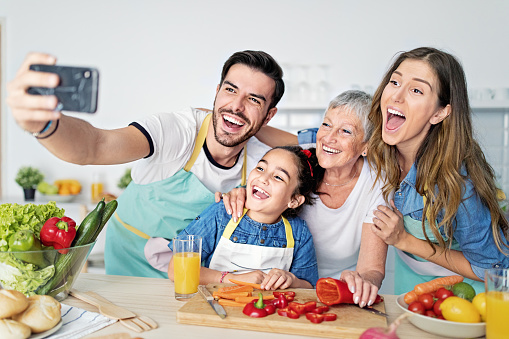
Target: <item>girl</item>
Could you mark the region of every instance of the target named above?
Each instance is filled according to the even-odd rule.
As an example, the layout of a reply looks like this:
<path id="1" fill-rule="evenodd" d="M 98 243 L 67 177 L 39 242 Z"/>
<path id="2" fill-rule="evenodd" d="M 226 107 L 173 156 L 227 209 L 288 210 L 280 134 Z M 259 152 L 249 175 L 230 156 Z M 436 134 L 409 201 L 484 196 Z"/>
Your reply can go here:
<path id="1" fill-rule="evenodd" d="M 205 265 L 200 272 L 200 285 L 215 282 L 228 282 L 228 278 L 234 278 L 234 273 L 239 273 L 235 279 L 261 284 L 262 289 L 311 288 L 315 285 L 318 278 L 316 258 L 311 234 L 303 220 L 296 216 L 303 204 L 312 204 L 310 194 L 314 185 L 312 169 L 317 159 L 308 151 L 304 151 L 298 146 L 275 147 L 266 153 L 251 172 L 248 178 L 246 208 L 242 217 L 235 222 L 226 212 L 223 202 L 210 205 L 205 211 L 183 230 L 181 234 L 192 234 L 202 236 L 202 261 Z M 173 257 L 168 266 L 168 277 L 173 281 Z M 172 248 L 172 242 L 168 246 Z"/>
<path id="2" fill-rule="evenodd" d="M 383 169 L 389 178 L 383 190 L 386 200 L 391 191 L 396 190 L 390 207 L 380 206 L 375 213 L 373 232 L 388 244 L 398 248 L 395 272 L 396 279 L 395 292 L 399 294 L 412 290 L 415 284 L 440 276 L 459 274 L 467 278 L 477 291 L 484 291 L 484 270 L 493 267 L 509 267 L 508 246 L 507 238 L 509 226 L 499 207 L 493 169 L 487 162 L 479 144 L 474 140 L 464 72 L 459 62 L 450 54 L 431 48 L 417 48 L 398 57 L 385 76 L 374 96 L 370 117 L 376 128 L 370 140 L 368 159 L 377 170 L 379 177 Z"/>

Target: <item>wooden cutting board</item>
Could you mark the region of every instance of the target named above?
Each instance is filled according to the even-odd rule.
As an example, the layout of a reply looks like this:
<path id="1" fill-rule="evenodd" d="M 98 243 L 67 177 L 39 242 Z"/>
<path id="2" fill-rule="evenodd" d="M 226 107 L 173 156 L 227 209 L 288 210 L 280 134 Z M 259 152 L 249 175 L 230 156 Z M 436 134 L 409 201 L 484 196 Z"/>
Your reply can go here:
<path id="1" fill-rule="evenodd" d="M 292 319 L 275 314 L 262 318 L 252 318 L 242 314 L 242 307 L 224 307 L 228 315 L 223 321 L 201 295 L 197 294 L 177 311 L 177 322 L 187 324 L 238 329 L 310 336 L 333 338 L 356 338 L 369 327 L 387 327 L 387 321 L 385 317 L 373 314 L 353 305 L 336 305 L 330 307 L 329 313 L 336 313 L 338 316 L 336 321 L 325 321 L 319 324 L 312 323 L 303 315 L 298 319 Z M 317 298 L 316 290 L 306 289 L 288 289 L 296 292 L 295 302 L 304 303 L 310 301 L 316 301 L 318 305 L 322 305 Z M 210 284 L 206 286 L 211 293 L 228 284 Z M 385 312 L 385 306 L 383 302 L 374 306 L 377 310 Z M 263 291 L 263 295 L 271 295 L 272 291 Z"/>

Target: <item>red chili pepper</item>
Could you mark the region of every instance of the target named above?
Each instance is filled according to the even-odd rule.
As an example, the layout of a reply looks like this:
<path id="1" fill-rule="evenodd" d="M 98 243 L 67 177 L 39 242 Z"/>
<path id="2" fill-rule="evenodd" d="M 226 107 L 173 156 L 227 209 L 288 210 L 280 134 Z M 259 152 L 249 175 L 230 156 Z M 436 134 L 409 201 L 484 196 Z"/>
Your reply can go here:
<path id="1" fill-rule="evenodd" d="M 261 292 L 259 294 L 259 299 L 253 301 L 245 305 L 244 310 L 243 308 L 243 313 L 251 317 L 259 318 L 260 317 L 265 317 L 269 314 L 267 310 L 266 311 L 266 306 L 263 302 L 263 296 Z M 274 308 L 270 314 L 274 313 L 275 309 L 276 308 Z M 273 304 L 272 307 L 274 307 Z"/>
<path id="2" fill-rule="evenodd" d="M 335 321 L 337 318 L 337 314 L 333 313 L 324 313 L 323 316 L 324 316 L 324 320 L 327 321 Z"/>
<path id="3" fill-rule="evenodd" d="M 320 278 L 317 282 L 316 288 L 316 292 L 319 299 L 323 304 L 328 305 L 333 305 L 343 303 L 350 304 L 354 304 L 353 297 L 353 293 L 348 289 L 348 285 L 344 282 L 336 279 L 330 278 Z M 380 303 L 384 299 L 378 294 L 374 303 Z"/>
<path id="4" fill-rule="evenodd" d="M 62 254 L 67 254 L 69 250 L 68 249 L 62 250 L 60 249 L 69 248 L 76 235 L 76 228 L 75 230 L 76 223 L 73 219 L 64 216 L 63 218 L 53 217 L 47 220 L 43 226 L 40 232 L 40 239 L 44 246 L 52 246 L 56 249 Z"/>
<path id="5" fill-rule="evenodd" d="M 323 306 L 318 306 L 314 309 L 309 312 L 311 312 L 319 314 L 322 314 L 329 311 L 329 307 L 325 305 L 321 305 Z"/>
<path id="6" fill-rule="evenodd" d="M 280 294 L 279 295 L 276 300 L 273 300 L 273 305 L 277 307 L 278 308 L 286 308 L 288 305 L 288 301 L 285 296 L 286 295 Z"/>
<path id="7" fill-rule="evenodd" d="M 324 316 L 323 314 L 319 314 L 311 312 L 307 312 L 309 313 L 306 313 L 306 318 L 313 323 L 317 323 L 316 324 L 320 323 L 324 321 Z"/>

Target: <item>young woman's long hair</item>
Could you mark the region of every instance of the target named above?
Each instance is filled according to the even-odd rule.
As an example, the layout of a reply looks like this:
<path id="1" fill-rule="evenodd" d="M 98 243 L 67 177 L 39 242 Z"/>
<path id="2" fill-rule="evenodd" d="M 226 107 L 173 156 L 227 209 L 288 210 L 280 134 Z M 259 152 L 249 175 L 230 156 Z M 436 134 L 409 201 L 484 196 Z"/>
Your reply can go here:
<path id="1" fill-rule="evenodd" d="M 416 191 L 426 198 L 423 213 L 423 230 L 428 242 L 436 253 L 436 248 L 426 235 L 424 222 L 427 218 L 433 233 L 441 248 L 451 248 L 454 230 L 454 221 L 465 187 L 465 182 L 469 177 L 481 201 L 490 209 L 491 219 L 491 226 L 497 248 L 505 254 L 508 247 L 503 241 L 503 237 L 508 238 L 509 226 L 499 206 L 493 168 L 488 163 L 479 145 L 474 138 L 465 76 L 461 65 L 452 55 L 436 49 L 423 47 L 399 55 L 384 77 L 374 96 L 369 118 L 376 128 L 369 142 L 368 162 L 377 170 L 379 179 L 383 170 L 388 177 L 383 190 L 384 198 L 387 200 L 391 191 L 399 187 L 400 172 L 397 147 L 385 143 L 382 138 L 382 127 L 381 96 L 393 73 L 403 61 L 408 59 L 425 61 L 434 71 L 438 81 L 438 100 L 441 107 L 451 104 L 451 112 L 443 121 L 431 127 L 416 156 L 417 172 Z M 442 226 L 447 237 L 447 244 L 439 232 Z M 443 219 L 437 226 L 436 218 L 443 210 Z M 461 174 L 462 165 L 467 173 L 467 177 Z"/>

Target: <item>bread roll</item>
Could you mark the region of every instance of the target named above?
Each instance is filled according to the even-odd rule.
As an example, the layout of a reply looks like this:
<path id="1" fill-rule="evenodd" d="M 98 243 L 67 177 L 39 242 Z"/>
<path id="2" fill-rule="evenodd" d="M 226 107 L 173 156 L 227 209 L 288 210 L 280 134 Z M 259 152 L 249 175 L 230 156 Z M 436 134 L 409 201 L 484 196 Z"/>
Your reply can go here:
<path id="1" fill-rule="evenodd" d="M 28 325 L 31 329 L 33 333 L 39 333 L 50 329 L 57 325 L 61 318 L 61 306 L 59 302 L 51 296 L 43 295 L 35 295 L 28 298 L 29 302 L 28 308 L 21 313 L 14 315 L 12 319 Z"/>
<path id="2" fill-rule="evenodd" d="M 0 322 L 0 338 L 5 339 L 25 339 L 31 336 L 31 331 L 30 327 L 26 325 L 10 319 L 2 319 Z"/>
<path id="3" fill-rule="evenodd" d="M 28 299 L 25 295 L 20 292 L 14 290 L 10 290 L 0 289 L 0 319 L 9 318 L 15 314 L 19 313 L 23 311 L 27 308 L 29 303 Z"/>

